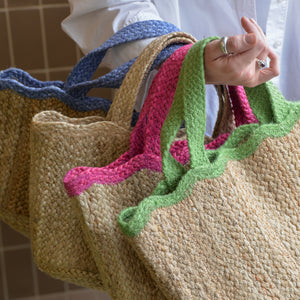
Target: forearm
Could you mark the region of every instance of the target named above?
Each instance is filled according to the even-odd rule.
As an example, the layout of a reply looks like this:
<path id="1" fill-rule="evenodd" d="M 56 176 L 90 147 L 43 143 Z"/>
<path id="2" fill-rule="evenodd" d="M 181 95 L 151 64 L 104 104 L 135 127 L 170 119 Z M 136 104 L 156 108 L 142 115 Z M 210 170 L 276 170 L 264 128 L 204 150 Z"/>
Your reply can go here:
<path id="1" fill-rule="evenodd" d="M 122 28 L 137 21 L 150 20 L 161 20 L 156 8 L 151 1 L 110 1 L 88 0 L 84 1 L 78 0 L 69 0 L 71 11 L 70 15 L 63 21 L 62 26 L 63 30 L 75 41 L 84 53 L 86 53 L 98 47 L 116 32 Z M 112 69 L 139 55 L 142 50 L 152 39 L 145 40 L 134 42 L 119 46 L 111 50 L 105 58 L 104 63 Z"/>

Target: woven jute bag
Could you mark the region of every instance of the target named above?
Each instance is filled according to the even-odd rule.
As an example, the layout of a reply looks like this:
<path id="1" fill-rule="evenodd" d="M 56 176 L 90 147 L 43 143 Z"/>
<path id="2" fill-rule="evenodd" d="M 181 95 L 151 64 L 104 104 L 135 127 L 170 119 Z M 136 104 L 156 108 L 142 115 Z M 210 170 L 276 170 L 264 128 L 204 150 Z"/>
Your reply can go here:
<path id="1" fill-rule="evenodd" d="M 140 22 L 127 26 L 118 32 L 98 48 L 92 51 L 82 58 L 75 66 L 65 82 L 57 81 L 38 81 L 23 70 L 12 68 L 0 72 L 0 202 L 0 218 L 16 230 L 29 237 L 28 185 L 29 177 L 29 129 L 32 118 L 36 113 L 47 110 L 54 110 L 70 117 L 82 117 L 92 115 L 105 116 L 112 102 L 107 99 L 90 97 L 86 94 L 93 88 L 119 88 L 122 81 L 134 60 L 127 63 L 98 78 L 92 80 L 92 76 L 97 69 L 108 49 L 121 44 L 135 40 L 163 35 L 178 30 L 175 26 L 166 22 L 153 20 Z M 165 51 L 161 58 L 166 57 L 173 52 Z"/>
<path id="2" fill-rule="evenodd" d="M 203 141 L 205 129 L 205 107 L 203 54 L 206 43 L 212 38 L 194 44 L 182 64 L 182 85 L 178 84 L 172 107 L 161 132 L 162 165 L 165 179 L 161 181 L 152 195 L 144 200 L 137 206 L 126 209 L 119 215 L 119 224 L 131 245 L 150 272 L 158 287 L 167 299 L 300 299 L 300 269 L 299 260 L 300 238 L 299 230 L 300 184 L 299 164 L 300 144 L 299 133 L 300 104 L 287 102 L 276 88 L 269 82 L 254 88 L 247 88 L 246 92 L 251 107 L 259 123 L 243 125 L 236 128 L 221 147 L 215 150 L 204 150 Z M 185 120 L 190 158 L 190 167 L 186 169 L 176 162 L 169 153 L 170 145 L 183 119 Z"/>
<path id="3" fill-rule="evenodd" d="M 38 112 L 52 108 L 65 114 L 71 117 L 80 117 L 91 115 L 105 116 L 104 110 L 95 110 L 87 112 L 77 112 L 73 110 L 57 98 L 50 97 L 45 102 L 40 99 L 33 99 L 17 93 L 11 90 L 4 90 L 0 92 L 0 103 L 1 107 L 0 112 L 0 166 L 1 170 L 0 183 L 0 218 L 16 230 L 29 237 L 29 220 L 28 193 L 30 156 L 29 145 L 29 130 L 32 117 Z"/>
<path id="4" fill-rule="evenodd" d="M 162 66 L 155 77 L 151 86 L 137 124 L 132 133 L 130 143 L 130 149 L 117 160 L 105 167 L 101 168 L 83 167 L 74 169 L 67 173 L 64 182 L 66 188 L 76 207 L 87 242 L 94 257 L 106 291 L 110 294 L 113 299 L 165 299 L 151 278 L 149 273 L 128 244 L 117 224 L 117 216 L 126 206 L 138 204 L 144 198 L 150 195 L 162 178 L 160 148 L 160 130 L 172 103 L 182 62 L 191 45 L 187 45 L 176 51 Z M 180 139 L 172 145 L 171 152 L 177 160 L 184 164 L 189 161 L 186 141 Z M 225 141 L 228 134 L 224 132 L 225 128 L 215 128 L 215 135 L 222 131 L 217 140 L 205 146 L 208 148 L 214 148 Z M 231 107 L 230 102 L 226 102 L 225 108 L 219 105 L 224 113 L 219 115 L 218 124 L 223 124 L 225 120 L 231 117 L 227 110 Z"/>
<path id="5" fill-rule="evenodd" d="M 45 272 L 56 278 L 97 289 L 103 289 L 101 274 L 99 275 L 89 248 L 85 242 L 79 221 L 68 197 L 63 184 L 63 179 L 66 173 L 72 168 L 82 166 L 105 166 L 120 157 L 129 147 L 131 128 L 131 118 L 137 95 L 143 80 L 146 76 L 154 60 L 166 46 L 176 43 L 189 43 L 193 40 L 188 34 L 178 32 L 162 36 L 153 41 L 138 58 L 127 74 L 120 88 L 117 92 L 106 118 L 92 117 L 77 119 L 71 119 L 53 111 L 48 111 L 37 114 L 32 120 L 30 145 L 31 151 L 30 187 L 29 198 L 30 220 L 30 233 L 33 257 L 38 267 Z"/>

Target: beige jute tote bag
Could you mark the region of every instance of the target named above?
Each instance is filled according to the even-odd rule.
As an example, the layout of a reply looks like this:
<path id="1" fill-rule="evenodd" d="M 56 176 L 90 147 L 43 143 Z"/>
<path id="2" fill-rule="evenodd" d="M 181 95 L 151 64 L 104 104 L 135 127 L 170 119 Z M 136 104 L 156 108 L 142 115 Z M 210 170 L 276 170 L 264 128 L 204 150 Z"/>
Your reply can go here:
<path id="1" fill-rule="evenodd" d="M 128 149 L 130 140 L 132 111 L 140 88 L 154 60 L 167 45 L 178 43 L 187 43 L 193 40 L 188 34 L 175 32 L 158 38 L 152 42 L 138 58 L 127 74 L 115 96 L 110 110 L 106 118 L 92 117 L 77 119 L 71 119 L 53 111 L 43 112 L 33 118 L 31 129 L 30 206 L 30 232 L 33 256 L 38 267 L 42 270 L 56 278 L 97 289 L 103 289 L 102 282 L 88 246 L 85 242 L 79 221 L 64 188 L 63 179 L 66 173 L 72 168 L 80 166 L 100 167 L 107 165 L 116 159 Z"/>
<path id="2" fill-rule="evenodd" d="M 105 112 L 101 110 L 86 112 L 77 112 L 73 110 L 59 99 L 51 97 L 47 99 L 34 99 L 27 97 L 12 90 L 0 91 L 0 103 L 1 107 L 0 112 L 0 166 L 1 170 L 0 181 L 0 218 L 14 229 L 29 237 L 29 221 L 28 192 L 30 160 L 29 141 L 29 130 L 32 117 L 37 113 L 46 110 L 53 109 L 70 117 L 82 117 L 92 115 L 104 116 Z"/>
<path id="3" fill-rule="evenodd" d="M 131 136 L 130 149 L 116 161 L 102 168 L 83 167 L 71 170 L 66 176 L 64 181 L 66 189 L 77 207 L 77 211 L 82 223 L 82 228 L 101 275 L 105 289 L 113 299 L 165 299 L 151 278 L 149 273 L 128 244 L 117 224 L 117 216 L 126 206 L 138 204 L 142 199 L 151 194 L 158 182 L 162 179 L 160 149 L 160 129 L 172 103 L 182 62 L 186 53 L 191 45 L 187 45 L 174 52 L 159 70 L 151 86 L 137 124 Z M 187 162 L 184 140 L 179 140 L 173 145 L 172 152 L 181 163 Z M 231 106 L 227 96 L 226 102 L 220 106 L 224 114 L 220 113 L 217 124 L 224 124 L 225 120 L 232 119 L 229 113 Z M 215 134 L 225 128 L 215 129 Z"/>
<path id="4" fill-rule="evenodd" d="M 203 58 L 204 47 L 210 38 L 195 44 L 190 50 L 183 63 L 181 74 L 183 74 L 182 85 L 178 84 L 172 107 L 161 133 L 162 165 L 165 178 L 158 186 L 151 196 L 141 201 L 139 205 L 123 210 L 119 217 L 119 224 L 131 245 L 150 272 L 157 285 L 168 299 L 300 299 L 300 267 L 299 260 L 300 238 L 299 232 L 300 194 L 300 122 L 300 103 L 288 103 L 270 81 L 255 88 L 247 88 L 246 91 L 250 105 L 259 123 L 243 125 L 234 130 L 225 143 L 217 150 L 206 150 L 202 147 L 205 128 L 205 96 Z M 173 138 L 183 119 L 185 120 L 190 158 L 190 169 L 185 169 L 172 158 L 169 151 Z"/>

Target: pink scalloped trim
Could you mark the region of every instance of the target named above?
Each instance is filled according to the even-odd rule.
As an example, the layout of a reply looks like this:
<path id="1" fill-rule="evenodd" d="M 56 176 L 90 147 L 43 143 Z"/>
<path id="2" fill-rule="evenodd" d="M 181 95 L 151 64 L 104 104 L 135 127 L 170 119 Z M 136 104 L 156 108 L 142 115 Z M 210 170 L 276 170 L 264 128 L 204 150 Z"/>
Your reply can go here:
<path id="1" fill-rule="evenodd" d="M 128 178 L 136 172 L 146 169 L 161 172 L 161 155 L 143 153 L 133 157 L 122 164 L 117 165 L 118 160 L 113 163 L 115 166 L 113 169 L 112 164 L 102 168 L 88 167 L 78 167 L 71 170 L 67 173 L 64 179 L 64 184 L 69 196 L 72 197 L 80 194 L 94 184 L 117 184 Z M 186 140 L 182 141 L 178 141 L 173 144 L 170 151 L 176 160 L 185 165 L 189 160 L 189 154 L 187 142 Z M 222 145 L 228 138 L 229 134 L 223 134 L 204 147 L 207 149 L 216 149 Z M 119 161 L 123 161 L 122 157 Z"/>

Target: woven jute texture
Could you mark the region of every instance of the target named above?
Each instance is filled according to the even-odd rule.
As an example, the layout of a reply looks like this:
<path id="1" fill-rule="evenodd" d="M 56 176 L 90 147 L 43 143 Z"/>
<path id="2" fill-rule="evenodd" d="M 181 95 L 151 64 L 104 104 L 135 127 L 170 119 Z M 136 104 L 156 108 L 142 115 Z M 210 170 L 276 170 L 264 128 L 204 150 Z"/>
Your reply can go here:
<path id="1" fill-rule="evenodd" d="M 289 135 L 283 138 L 265 140 L 253 155 L 241 161 L 230 161 L 221 177 L 197 182 L 193 187 L 191 194 L 174 206 L 158 209 L 152 214 L 149 222 L 141 233 L 131 241 L 158 285 L 170 299 L 300 299 L 300 265 L 299 256 L 300 242 L 299 229 L 300 185 L 299 172 L 300 168 L 299 139 L 300 129 L 298 123 Z"/>
<path id="2" fill-rule="evenodd" d="M 95 257 L 95 260 L 98 267 L 99 273 L 103 281 L 104 288 L 110 295 L 112 299 L 165 299 L 165 298 L 152 279 L 149 272 L 127 242 L 119 228 L 117 221 L 117 217 L 124 207 L 131 205 L 135 205 L 144 198 L 150 195 L 158 182 L 162 179 L 162 173 L 144 169 L 134 174 L 127 179 L 116 185 L 100 185 L 94 184 L 89 189 L 73 199 L 78 206 L 78 210 L 89 245 Z"/>
<path id="3" fill-rule="evenodd" d="M 169 44 L 180 43 L 189 43 L 195 40 L 185 33 L 173 33 L 157 38 L 147 47 L 137 59 L 125 78 L 113 101 L 111 108 L 106 118 L 98 121 L 95 117 L 80 119 L 70 119 L 53 112 L 43 112 L 35 116 L 32 123 L 31 134 L 30 206 L 30 224 L 32 248 L 34 260 L 40 269 L 57 278 L 67 281 L 97 289 L 103 289 L 101 275 L 99 278 L 95 265 L 94 260 L 85 242 L 78 218 L 65 191 L 62 180 L 69 169 L 82 166 L 99 167 L 107 165 L 116 159 L 127 150 L 129 146 L 131 130 L 130 125 L 133 108 L 140 87 L 157 55 Z"/>
<path id="4" fill-rule="evenodd" d="M 30 124 L 33 116 L 42 111 L 52 109 L 70 117 L 82 117 L 92 115 L 104 116 L 104 111 L 76 112 L 72 110 L 58 99 L 52 98 L 42 100 L 38 99 L 31 99 L 23 96 L 11 90 L 0 91 L 0 164 L 1 171 L 0 174 L 0 218 L 16 230 L 29 237 L 29 218 L 28 195 L 30 160 L 29 137 L 30 133 Z"/>

